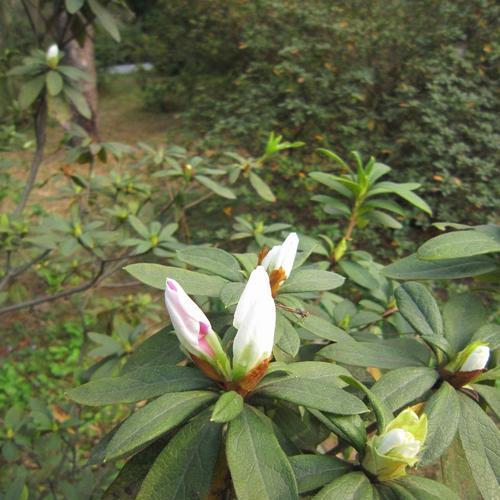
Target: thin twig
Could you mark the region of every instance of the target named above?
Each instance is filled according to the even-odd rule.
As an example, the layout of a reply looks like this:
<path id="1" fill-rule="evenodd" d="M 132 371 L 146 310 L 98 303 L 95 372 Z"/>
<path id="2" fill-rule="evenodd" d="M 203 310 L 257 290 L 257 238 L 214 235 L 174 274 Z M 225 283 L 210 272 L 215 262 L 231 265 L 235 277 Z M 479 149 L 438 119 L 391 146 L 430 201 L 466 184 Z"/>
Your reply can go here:
<path id="1" fill-rule="evenodd" d="M 11 268 L 5 275 L 0 282 L 0 290 L 2 290 L 8 283 L 10 281 L 17 276 L 21 274 L 29 268 L 41 260 L 43 260 L 51 251 L 50 249 L 46 250 L 29 261 L 20 266 L 16 268 Z M 10 251 L 7 256 L 10 257 Z"/>

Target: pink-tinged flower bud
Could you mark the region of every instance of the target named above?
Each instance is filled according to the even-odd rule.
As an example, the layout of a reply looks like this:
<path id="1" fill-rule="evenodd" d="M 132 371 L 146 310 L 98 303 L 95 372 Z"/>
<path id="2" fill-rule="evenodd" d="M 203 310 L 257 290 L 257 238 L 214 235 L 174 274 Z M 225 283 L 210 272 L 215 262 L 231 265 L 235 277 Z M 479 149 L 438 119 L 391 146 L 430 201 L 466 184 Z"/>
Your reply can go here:
<path id="1" fill-rule="evenodd" d="M 267 254 L 262 261 L 262 266 L 270 273 L 275 270 L 282 268 L 285 274 L 285 279 L 289 277 L 292 270 L 298 247 L 299 239 L 296 233 L 290 233 L 284 241 L 282 245 L 273 246 L 271 250 Z"/>
<path id="2" fill-rule="evenodd" d="M 248 282 L 239 300 L 234 316 L 233 325 L 238 330 L 233 343 L 233 380 L 239 380 L 252 370 L 271 356 L 274 343 L 274 338 L 276 319 L 276 308 L 272 295 L 268 276 L 263 266 L 258 266 L 251 274 Z"/>

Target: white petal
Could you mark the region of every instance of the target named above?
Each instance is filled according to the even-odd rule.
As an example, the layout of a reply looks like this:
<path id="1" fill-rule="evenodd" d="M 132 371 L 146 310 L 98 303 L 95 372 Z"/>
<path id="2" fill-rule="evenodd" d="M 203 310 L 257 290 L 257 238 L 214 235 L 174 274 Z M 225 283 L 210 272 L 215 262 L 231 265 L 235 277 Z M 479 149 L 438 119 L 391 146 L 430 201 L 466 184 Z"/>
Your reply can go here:
<path id="1" fill-rule="evenodd" d="M 240 298 L 234 315 L 233 324 L 235 328 L 239 329 L 245 318 L 252 309 L 260 297 L 267 295 L 271 296 L 271 291 L 268 274 L 266 272 L 263 266 L 257 266 L 252 272 Z"/>
<path id="2" fill-rule="evenodd" d="M 408 432 L 402 429 L 396 428 L 382 435 L 377 445 L 377 451 L 381 454 L 386 454 L 394 448 L 399 446 L 404 445 L 411 441 L 408 436 Z M 410 437 L 413 438 L 413 437 L 410 433 Z"/>
<path id="3" fill-rule="evenodd" d="M 284 270 L 287 278 L 289 277 L 292 270 L 298 247 L 299 239 L 296 233 L 290 233 L 285 240 L 282 245 L 280 253 L 280 260 L 277 267 L 282 267 Z"/>
<path id="4" fill-rule="evenodd" d="M 276 268 L 275 262 L 279 254 L 281 249 L 281 245 L 275 245 L 277 246 L 273 246 L 271 250 L 267 253 L 262 262 L 262 266 L 269 272 L 270 272 Z"/>
<path id="5" fill-rule="evenodd" d="M 478 346 L 468 357 L 461 367 L 460 371 L 471 371 L 484 369 L 489 359 L 490 353 L 490 349 L 486 346 Z"/>

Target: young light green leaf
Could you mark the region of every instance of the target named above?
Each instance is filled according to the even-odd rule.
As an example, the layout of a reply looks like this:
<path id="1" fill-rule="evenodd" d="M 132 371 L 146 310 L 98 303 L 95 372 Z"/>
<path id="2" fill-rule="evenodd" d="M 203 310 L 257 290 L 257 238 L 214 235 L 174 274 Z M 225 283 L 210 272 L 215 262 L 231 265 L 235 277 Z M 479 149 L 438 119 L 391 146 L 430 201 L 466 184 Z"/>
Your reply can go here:
<path id="1" fill-rule="evenodd" d="M 252 186 L 260 197 L 267 201 L 271 202 L 275 202 L 276 198 L 268 185 L 255 173 L 250 171 L 249 175 L 249 179 Z"/>
<path id="2" fill-rule="evenodd" d="M 214 407 L 210 420 L 214 422 L 224 423 L 232 420 L 238 416 L 243 411 L 244 403 L 242 396 L 233 390 L 228 392 L 224 392 L 219 398 Z"/>
<path id="3" fill-rule="evenodd" d="M 64 84 L 63 80 L 59 72 L 52 70 L 46 73 L 46 78 L 47 90 L 51 96 L 56 96 L 60 93 L 63 88 Z"/>
<path id="4" fill-rule="evenodd" d="M 418 332 L 423 335 L 431 335 L 443 336 L 443 321 L 437 303 L 425 286 L 415 282 L 410 282 L 400 285 L 394 292 L 399 311 L 403 316 L 413 327 Z"/>
<path id="5" fill-rule="evenodd" d="M 218 396 L 214 393 L 205 391 L 193 391 L 189 392 L 166 394 L 138 410 L 123 423 L 112 438 L 106 449 L 106 459 L 111 459 L 123 455 L 156 438 L 178 425 L 195 413 L 205 407 Z"/>
<path id="6" fill-rule="evenodd" d="M 201 415 L 189 423 L 178 432 L 159 455 L 152 466 L 143 482 L 140 490 L 137 496 L 137 500 L 150 500 L 154 499 L 171 500 L 200 499 L 208 495 L 212 481 L 212 478 L 219 454 L 221 443 L 222 433 L 221 425 L 208 421 L 208 415 Z"/>
<path id="7" fill-rule="evenodd" d="M 207 188 L 223 198 L 232 199 L 236 199 L 236 196 L 232 190 L 214 181 L 208 177 L 203 175 L 195 175 L 194 178 L 203 185 Z"/>

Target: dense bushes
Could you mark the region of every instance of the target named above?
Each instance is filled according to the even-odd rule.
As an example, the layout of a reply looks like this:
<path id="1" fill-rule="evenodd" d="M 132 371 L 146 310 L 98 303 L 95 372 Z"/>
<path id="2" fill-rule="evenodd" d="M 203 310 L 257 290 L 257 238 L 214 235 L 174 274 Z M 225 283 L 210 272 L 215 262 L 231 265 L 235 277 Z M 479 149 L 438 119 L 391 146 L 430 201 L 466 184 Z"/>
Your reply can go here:
<path id="1" fill-rule="evenodd" d="M 447 218 L 459 211 L 462 221 L 478 221 L 494 207 L 499 187 L 493 175 L 497 156 L 498 100 L 494 93 L 498 38 L 492 27 L 500 8 L 490 1 L 356 2 L 331 2 L 319 0 L 305 4 L 296 1 L 224 2 L 191 2 L 188 9 L 183 2 L 160 1 L 143 18 L 151 58 L 163 79 L 152 78 L 146 90 L 149 106 L 178 111 L 180 104 L 197 124 L 204 123 L 207 130 L 255 142 L 262 133 L 275 129 L 285 132 L 288 137 L 313 140 L 319 145 L 332 145 L 341 152 L 354 148 L 363 151 L 372 151 L 399 170 L 400 179 L 425 180 L 437 218 Z M 473 207 L 466 214 L 462 210 L 464 199 Z"/>

